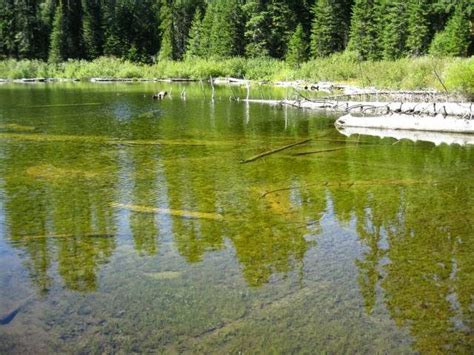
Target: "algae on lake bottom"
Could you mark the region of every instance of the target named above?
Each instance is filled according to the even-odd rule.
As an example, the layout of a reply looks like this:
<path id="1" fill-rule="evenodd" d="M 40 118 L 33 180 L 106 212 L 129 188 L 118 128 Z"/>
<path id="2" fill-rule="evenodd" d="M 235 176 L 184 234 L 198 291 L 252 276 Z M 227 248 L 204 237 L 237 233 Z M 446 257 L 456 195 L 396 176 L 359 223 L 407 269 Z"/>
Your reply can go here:
<path id="1" fill-rule="evenodd" d="M 7 83 L 0 88 L 0 99 L 7 104 L 0 109 L 0 201 L 0 310 L 18 307 L 13 300 L 34 297 L 7 325 L 0 325 L 0 353 L 55 352 L 241 352 L 310 353 L 314 352 L 385 353 L 469 353 L 472 347 L 474 276 L 474 187 L 474 148 L 402 141 L 394 146 L 392 140 L 363 136 L 363 149 L 351 149 L 356 141 L 340 135 L 332 126 L 334 117 L 302 111 L 218 100 L 212 103 L 190 94 L 185 102 L 175 98 L 160 103 L 159 109 L 143 96 L 157 88 L 156 83 L 136 86 L 92 87 L 85 84 L 22 88 Z M 270 147 L 278 147 L 313 138 L 310 149 L 298 148 L 252 164 L 240 164 L 241 159 Z M 294 157 L 290 153 L 336 149 L 342 145 L 350 147 L 329 153 Z M 103 102 L 97 106 L 60 106 L 89 102 Z M 82 115 L 70 115 L 71 107 Z M 26 107 L 45 106 L 40 110 Z"/>

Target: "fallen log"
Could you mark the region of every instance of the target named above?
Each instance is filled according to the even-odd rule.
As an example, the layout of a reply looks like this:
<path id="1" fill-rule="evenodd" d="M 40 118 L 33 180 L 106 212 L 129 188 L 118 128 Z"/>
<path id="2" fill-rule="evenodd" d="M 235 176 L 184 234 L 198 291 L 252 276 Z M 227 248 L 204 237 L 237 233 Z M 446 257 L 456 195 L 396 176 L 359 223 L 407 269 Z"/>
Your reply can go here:
<path id="1" fill-rule="evenodd" d="M 112 203 L 111 207 L 118 209 L 124 209 L 139 213 L 146 213 L 168 215 L 185 218 L 192 219 L 222 220 L 224 219 L 223 215 L 213 212 L 203 212 L 184 210 L 179 210 L 164 208 L 159 208 L 147 206 L 126 204 L 116 203 Z"/>
<path id="2" fill-rule="evenodd" d="M 241 161 L 241 163 L 247 163 L 255 161 L 266 156 L 280 152 L 284 150 L 289 149 L 295 146 L 301 145 L 311 141 L 311 139 L 308 139 L 294 143 L 281 147 L 270 150 Z"/>
<path id="3" fill-rule="evenodd" d="M 376 116 L 357 116 L 348 114 L 341 117 L 335 122 L 335 126 L 339 128 L 344 127 L 360 127 L 384 129 L 401 130 L 431 131 L 438 132 L 467 133 L 474 134 L 474 120 L 470 120 L 452 117 L 446 117 L 441 115 L 437 115 L 433 117 L 426 115 L 413 115 L 399 114 Z"/>
<path id="4" fill-rule="evenodd" d="M 272 194 L 280 192 L 286 192 L 294 190 L 299 190 L 303 188 L 313 187 L 314 188 L 343 188 L 360 187 L 383 186 L 408 186 L 420 184 L 428 184 L 433 183 L 429 181 L 425 181 L 410 179 L 375 179 L 373 180 L 367 180 L 345 181 L 338 182 L 336 181 L 329 181 L 307 184 L 299 186 L 293 187 L 286 187 L 268 191 L 262 194 L 259 198 L 264 198 Z"/>
<path id="5" fill-rule="evenodd" d="M 467 145 L 474 145 L 474 135 L 470 134 L 443 132 L 431 132 L 421 131 L 401 130 L 360 127 L 344 127 L 337 127 L 338 131 L 342 134 L 348 137 L 355 135 L 360 135 L 373 136 L 381 138 L 392 138 L 398 141 L 404 139 L 409 140 L 414 142 L 421 141 L 434 143 L 437 146 L 444 143 L 449 145 L 453 144 L 457 144 L 462 146 Z"/>
<path id="6" fill-rule="evenodd" d="M 349 148 L 350 147 L 339 147 L 341 148 L 336 148 L 319 150 L 302 152 L 292 154 L 292 155 L 297 156 L 302 156 L 306 155 L 323 153 L 335 151 L 342 150 Z"/>
<path id="7" fill-rule="evenodd" d="M 301 100 L 243 100 L 248 102 L 263 103 L 273 105 L 283 105 L 292 106 L 304 109 L 320 110 L 336 112 L 375 114 L 379 115 L 393 113 L 397 114 L 402 113 L 413 115 L 440 115 L 447 116 L 470 117 L 474 117 L 474 108 L 473 103 L 443 102 L 382 102 L 360 101 L 348 101 L 328 100 L 323 98 L 318 100 L 311 100 L 307 99 Z"/>

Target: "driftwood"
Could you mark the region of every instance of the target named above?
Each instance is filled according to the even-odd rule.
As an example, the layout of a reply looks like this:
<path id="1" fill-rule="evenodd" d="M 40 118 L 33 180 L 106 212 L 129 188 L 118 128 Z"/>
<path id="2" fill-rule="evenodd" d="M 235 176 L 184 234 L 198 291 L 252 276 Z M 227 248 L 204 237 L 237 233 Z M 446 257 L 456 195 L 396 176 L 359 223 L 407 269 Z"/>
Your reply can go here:
<path id="1" fill-rule="evenodd" d="M 311 141 L 311 139 L 308 139 L 294 143 L 281 147 L 270 150 L 241 161 L 241 163 L 247 163 L 252 162 L 269 155 L 291 148 L 295 146 L 301 145 Z"/>
<path id="2" fill-rule="evenodd" d="M 472 103 L 444 102 L 382 102 L 360 101 L 347 101 L 327 100 L 323 99 L 317 100 L 251 100 L 244 100 L 248 102 L 263 103 L 274 105 L 282 105 L 293 106 L 298 108 L 307 109 L 331 111 L 337 113 L 358 113 L 376 115 L 401 114 L 400 113 L 414 116 L 419 115 L 440 115 L 444 117 L 453 116 L 464 118 L 470 118 L 474 117 L 474 108 Z"/>

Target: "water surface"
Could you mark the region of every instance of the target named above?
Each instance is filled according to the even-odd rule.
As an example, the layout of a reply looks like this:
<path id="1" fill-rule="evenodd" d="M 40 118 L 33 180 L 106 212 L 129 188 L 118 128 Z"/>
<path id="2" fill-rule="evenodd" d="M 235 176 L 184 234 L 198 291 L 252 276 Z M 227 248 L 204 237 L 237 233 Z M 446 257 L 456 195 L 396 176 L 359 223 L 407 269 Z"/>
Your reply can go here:
<path id="1" fill-rule="evenodd" d="M 364 136 L 345 137 L 333 128 L 334 116 L 288 108 L 243 103 L 229 99 L 246 94 L 237 88 L 219 88 L 212 103 L 209 89 L 200 85 L 134 84 L 101 85 L 76 84 L 0 85 L 0 346 L 1 353 L 93 352 L 191 352 L 312 353 L 319 352 L 424 353 L 441 352 L 468 353 L 473 351 L 474 281 L 474 148 Z M 308 139 L 312 141 L 246 164 L 240 162 L 261 152 Z M 254 98 L 284 97 L 289 92 L 258 88 L 251 93 Z M 164 88 L 171 92 L 171 99 L 157 102 L 150 99 L 151 94 Z"/>

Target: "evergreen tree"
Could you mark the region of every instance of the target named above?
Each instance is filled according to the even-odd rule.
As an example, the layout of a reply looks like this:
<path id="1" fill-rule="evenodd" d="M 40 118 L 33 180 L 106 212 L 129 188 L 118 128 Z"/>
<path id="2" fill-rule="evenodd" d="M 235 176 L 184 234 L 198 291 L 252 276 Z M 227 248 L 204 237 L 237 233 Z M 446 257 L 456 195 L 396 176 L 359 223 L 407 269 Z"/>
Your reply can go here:
<path id="1" fill-rule="evenodd" d="M 64 7 L 61 1 L 60 1 L 56 9 L 52 29 L 50 42 L 49 61 L 56 63 L 63 61 L 67 58 L 67 47 L 66 38 L 67 34 L 65 21 L 64 18 Z"/>
<path id="2" fill-rule="evenodd" d="M 351 22 L 350 37 L 348 48 L 359 53 L 361 59 L 380 59 L 379 35 L 378 37 L 379 30 L 378 26 L 380 22 L 379 19 L 379 2 L 376 0 L 355 0 L 353 8 L 353 14 Z"/>
<path id="3" fill-rule="evenodd" d="M 307 45 L 303 28 L 300 23 L 291 37 L 289 42 L 288 51 L 286 57 L 287 62 L 291 65 L 297 67 L 308 59 L 308 45 Z"/>
<path id="4" fill-rule="evenodd" d="M 408 4 L 407 36 L 406 43 L 406 48 L 409 54 L 416 56 L 419 56 L 425 53 L 429 43 L 430 29 L 428 20 L 429 12 L 429 0 L 410 0 Z"/>
<path id="5" fill-rule="evenodd" d="M 314 16 L 311 32 L 311 49 L 313 57 L 323 57 L 339 51 L 343 50 L 345 45 L 346 29 L 344 25 L 344 16 L 342 12 L 340 4 L 333 0 L 317 0 L 312 9 Z"/>
<path id="6" fill-rule="evenodd" d="M 245 26 L 245 42 L 246 40 L 245 52 L 248 57 L 264 57 L 269 55 L 268 43 L 270 22 L 269 19 L 269 15 L 264 6 L 263 2 L 258 0 L 250 0 L 242 7 L 247 18 Z"/>
<path id="7" fill-rule="evenodd" d="M 269 45 L 269 53 L 272 57 L 279 58 L 283 58 L 286 52 L 289 39 L 296 26 L 295 21 L 296 23 L 295 15 L 291 10 L 285 0 L 270 0 L 267 6 L 267 12 L 270 18 L 270 27 L 268 43 Z"/>
<path id="8" fill-rule="evenodd" d="M 471 24 L 466 11 L 463 7 L 464 3 L 460 2 L 454 12 L 443 31 L 436 34 L 430 46 L 430 53 L 437 55 L 448 56 L 467 56 L 471 43 L 472 38 L 471 35 Z"/>
<path id="9" fill-rule="evenodd" d="M 0 56 L 16 56 L 16 50 L 15 35 L 13 30 L 15 27 L 15 7 L 14 0 L 0 0 Z"/>
<path id="10" fill-rule="evenodd" d="M 237 0 L 216 0 L 214 6 L 210 7 L 213 11 L 212 18 L 212 25 L 210 35 L 210 46 L 211 54 L 218 57 L 228 57 L 239 54 L 239 40 L 242 36 L 242 33 L 239 33 L 239 22 L 241 22 L 241 9 Z"/>
<path id="11" fill-rule="evenodd" d="M 100 0 L 82 0 L 83 4 L 83 11 L 84 11 L 82 27 L 84 47 L 86 58 L 91 59 L 98 57 L 102 54 L 103 41 L 102 20 L 102 14 Z"/>
<path id="12" fill-rule="evenodd" d="M 158 57 L 159 60 L 170 60 L 174 59 L 173 40 L 173 18 L 172 5 L 169 0 L 160 0 L 160 20 L 161 40 L 160 49 Z"/>
<path id="13" fill-rule="evenodd" d="M 195 57 L 199 57 L 203 56 L 203 51 L 201 46 L 203 41 L 202 36 L 202 13 L 200 8 L 197 8 L 195 12 L 188 39 L 188 42 L 186 52 L 186 57 L 189 58 Z"/>
<path id="14" fill-rule="evenodd" d="M 386 3 L 380 7 L 382 16 L 379 17 L 380 25 L 382 32 L 381 41 L 383 56 L 386 59 L 396 59 L 404 55 L 407 32 L 407 12 L 405 0 L 393 0 Z"/>

